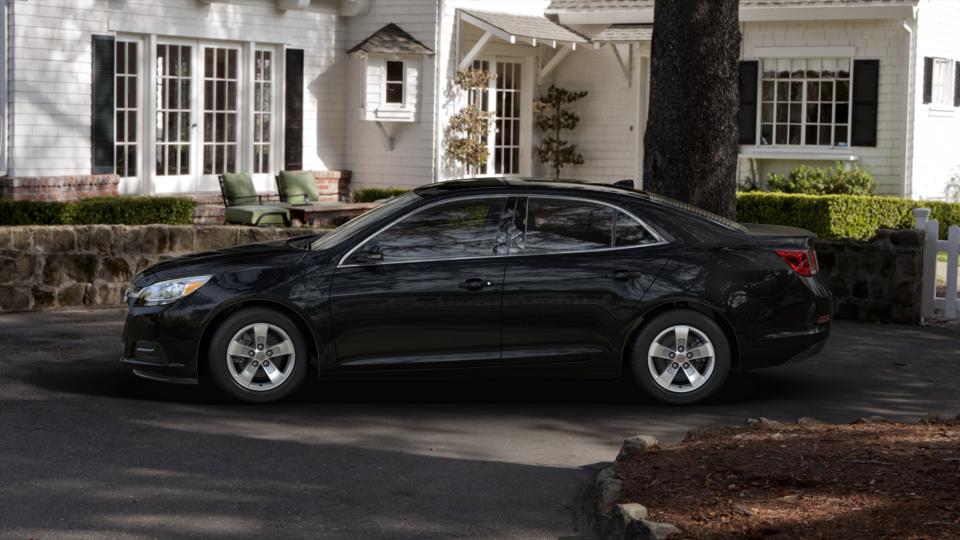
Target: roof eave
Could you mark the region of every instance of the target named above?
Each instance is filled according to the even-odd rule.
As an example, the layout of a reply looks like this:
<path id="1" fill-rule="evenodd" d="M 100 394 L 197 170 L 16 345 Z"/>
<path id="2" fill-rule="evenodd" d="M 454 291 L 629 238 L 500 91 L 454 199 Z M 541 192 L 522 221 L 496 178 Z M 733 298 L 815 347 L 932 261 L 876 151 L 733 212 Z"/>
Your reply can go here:
<path id="1" fill-rule="evenodd" d="M 916 15 L 916 6 L 910 3 L 885 6 L 870 5 L 856 6 L 746 7 L 741 8 L 739 18 L 741 22 L 754 22 L 816 20 L 913 19 Z M 588 25 L 642 23 L 651 24 L 654 19 L 654 8 L 649 8 L 635 9 L 592 11 L 556 11 L 547 13 L 556 16 L 561 25 Z"/>

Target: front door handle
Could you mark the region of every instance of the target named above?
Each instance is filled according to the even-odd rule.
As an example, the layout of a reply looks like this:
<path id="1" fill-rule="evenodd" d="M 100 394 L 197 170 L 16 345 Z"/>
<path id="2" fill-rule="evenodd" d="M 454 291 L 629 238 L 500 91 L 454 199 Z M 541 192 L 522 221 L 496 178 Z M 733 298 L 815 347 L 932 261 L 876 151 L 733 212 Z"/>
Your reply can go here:
<path id="1" fill-rule="evenodd" d="M 639 275 L 635 272 L 631 272 L 626 270 L 617 270 L 605 276 L 611 279 L 619 281 L 624 281 L 634 279 Z"/>
<path id="2" fill-rule="evenodd" d="M 492 282 L 484 279 L 478 278 L 470 278 L 460 283 L 459 287 L 463 289 L 474 291 L 482 290 L 483 288 L 492 286 L 494 284 Z"/>

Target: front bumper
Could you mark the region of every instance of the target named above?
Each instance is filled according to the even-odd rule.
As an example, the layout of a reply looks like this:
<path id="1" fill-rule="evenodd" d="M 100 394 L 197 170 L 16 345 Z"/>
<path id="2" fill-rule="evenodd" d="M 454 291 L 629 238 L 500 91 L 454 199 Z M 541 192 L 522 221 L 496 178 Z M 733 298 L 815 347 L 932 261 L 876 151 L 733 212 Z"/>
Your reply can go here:
<path id="1" fill-rule="evenodd" d="M 123 351 L 121 362 L 132 368 L 136 375 L 154 380 L 189 384 L 198 382 L 198 358 L 202 332 L 209 310 L 192 307 L 183 301 L 164 306 L 148 307 L 136 306 L 128 302 L 126 319 L 122 335 Z"/>

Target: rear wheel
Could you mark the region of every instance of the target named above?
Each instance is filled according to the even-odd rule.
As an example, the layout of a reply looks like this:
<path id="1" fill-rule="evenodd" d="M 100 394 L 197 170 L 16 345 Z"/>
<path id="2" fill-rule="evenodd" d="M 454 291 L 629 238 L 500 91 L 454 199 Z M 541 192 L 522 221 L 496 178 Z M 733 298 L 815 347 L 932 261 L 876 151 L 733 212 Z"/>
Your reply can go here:
<path id="1" fill-rule="evenodd" d="M 304 381 L 307 369 L 308 351 L 304 337 L 295 323 L 283 314 L 270 309 L 254 308 L 240 311 L 226 318 L 214 332 L 208 353 L 209 372 L 217 385 L 229 395 L 248 402 L 265 403 L 281 400 L 296 391 Z"/>
<path id="2" fill-rule="evenodd" d="M 673 404 L 686 404 L 698 402 L 715 393 L 724 384 L 730 368 L 730 351 L 729 344 L 721 328 L 710 318 L 698 312 L 690 310 L 675 310 L 656 317 L 647 324 L 636 338 L 632 351 L 631 362 L 632 371 L 639 385 L 650 395 L 662 401 Z"/>

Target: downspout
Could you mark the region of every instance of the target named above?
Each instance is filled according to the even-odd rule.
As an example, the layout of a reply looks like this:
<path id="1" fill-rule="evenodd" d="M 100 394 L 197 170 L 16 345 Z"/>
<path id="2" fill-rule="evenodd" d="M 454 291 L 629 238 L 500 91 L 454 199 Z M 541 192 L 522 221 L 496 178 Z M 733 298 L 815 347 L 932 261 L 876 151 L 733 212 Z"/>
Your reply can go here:
<path id="1" fill-rule="evenodd" d="M 915 54 L 914 44 L 915 34 L 912 22 L 917 20 L 917 12 L 915 8 L 913 20 L 903 19 L 902 26 L 907 34 L 907 59 L 908 85 L 906 95 L 906 121 L 904 139 L 904 179 L 902 197 L 907 198 L 913 198 L 913 177 L 914 173 L 913 166 L 913 153 L 912 136 L 915 132 L 915 93 L 916 89 Z"/>
<path id="2" fill-rule="evenodd" d="M 434 84 L 434 115 L 432 128 L 433 134 L 433 171 L 431 183 L 439 182 L 441 166 L 442 128 L 441 124 L 442 116 L 442 108 L 441 73 L 442 67 L 441 30 L 444 13 L 444 0 L 436 0 L 436 18 L 434 42 L 435 53 L 433 57 L 435 65 Z"/>

